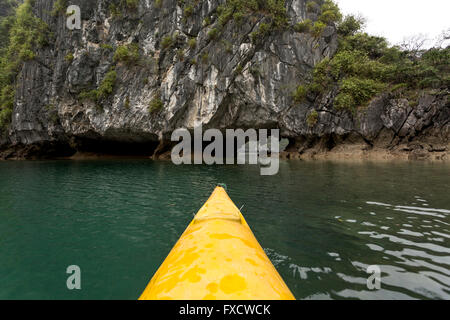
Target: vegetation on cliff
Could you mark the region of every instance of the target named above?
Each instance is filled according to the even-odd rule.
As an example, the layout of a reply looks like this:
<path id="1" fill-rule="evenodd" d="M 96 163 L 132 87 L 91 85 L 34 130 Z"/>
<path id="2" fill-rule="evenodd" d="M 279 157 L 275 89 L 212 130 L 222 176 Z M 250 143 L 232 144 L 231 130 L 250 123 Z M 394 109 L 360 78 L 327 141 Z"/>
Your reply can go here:
<path id="1" fill-rule="evenodd" d="M 369 35 L 363 31 L 363 20 L 350 16 L 344 17 L 333 0 L 311 0 L 306 3 L 306 13 L 304 21 L 291 21 L 286 11 L 286 0 L 227 0 L 206 16 L 203 24 L 207 32 L 207 41 L 222 41 L 227 53 L 233 52 L 230 39 L 226 39 L 228 31 L 224 32 L 230 25 L 241 26 L 246 21 L 253 21 L 256 26 L 248 36 L 253 43 L 262 46 L 271 34 L 274 38 L 283 32 L 297 32 L 316 39 L 318 47 L 320 39 L 333 37 L 337 32 L 339 44 L 337 52 L 316 64 L 308 79 L 298 79 L 298 85 L 292 95 L 293 104 L 300 105 L 308 99 L 310 103 L 323 100 L 323 96 L 329 96 L 332 106 L 337 110 L 354 113 L 360 108 L 366 106 L 374 97 L 383 92 L 393 92 L 414 102 L 414 97 L 422 90 L 432 91 L 450 87 L 450 48 L 435 48 L 427 50 L 406 50 L 396 46 L 390 46 L 384 38 Z M 47 25 L 33 14 L 33 0 L 25 0 L 20 6 L 16 0 L 0 0 L 0 8 L 9 8 L 8 13 L 0 21 L 0 130 L 7 128 L 11 120 L 18 73 L 25 62 L 36 58 L 37 50 L 48 42 L 49 34 Z M 107 72 L 102 70 L 103 79 L 79 94 L 81 98 L 90 100 L 99 105 L 117 90 L 116 80 L 121 74 L 121 68 L 130 68 L 145 60 L 144 52 L 137 42 L 127 44 L 122 41 L 116 43 L 100 43 L 101 50 L 116 51 L 109 56 L 111 69 Z M 210 52 L 203 50 L 202 38 L 192 34 L 187 37 L 174 30 L 166 34 L 154 35 L 162 52 L 161 58 L 171 57 L 170 52 L 176 50 L 177 61 L 183 61 L 186 57 L 191 64 L 206 65 L 214 59 Z M 139 8 L 139 0 L 110 0 L 108 8 L 113 16 L 127 18 L 126 12 L 135 13 Z M 201 6 L 198 0 L 180 0 L 176 2 L 182 10 L 184 21 L 198 16 Z M 165 102 L 157 94 L 149 104 L 149 112 L 161 110 Z M 54 0 L 53 14 L 63 13 L 68 2 L 64 0 Z M 307 123 L 311 128 L 318 120 L 318 112 L 310 111 L 307 116 Z M 246 61 L 239 61 L 233 72 L 242 73 Z M 77 55 L 69 51 L 63 59 L 70 64 Z M 154 6 L 161 9 L 162 1 L 155 0 Z M 189 49 L 196 52 L 189 56 Z M 252 74 L 259 72 L 251 68 Z"/>
<path id="2" fill-rule="evenodd" d="M 259 13 L 265 16 L 274 27 L 284 27 L 287 23 L 285 4 L 285 0 L 268 0 L 264 1 L 260 0 L 228 0 L 222 5 L 218 7 L 217 12 L 219 23 L 223 27 L 228 21 L 232 19 L 238 22 L 250 14 L 255 13 Z"/>
<path id="3" fill-rule="evenodd" d="M 55 16 L 59 14 L 64 14 L 65 11 L 68 6 L 68 4 L 67 0 L 56 0 L 53 4 L 53 8 L 51 13 L 54 17 Z"/>
<path id="4" fill-rule="evenodd" d="M 109 8 L 110 14 L 114 17 L 121 17 L 123 12 L 127 10 L 136 10 L 139 4 L 139 0 L 114 0 L 110 3 Z"/>
<path id="5" fill-rule="evenodd" d="M 0 131 L 4 131 L 8 126 L 10 122 L 14 101 L 16 81 L 17 75 L 21 68 L 24 62 L 34 59 L 36 54 L 36 49 L 41 47 L 47 43 L 49 34 L 47 25 L 41 20 L 35 16 L 32 10 L 33 0 L 26 0 L 14 10 L 12 10 L 13 14 L 2 18 L 0 22 L 0 32 L 2 39 L 0 46 Z M 14 7 L 14 1 L 7 1 Z"/>
<path id="6" fill-rule="evenodd" d="M 378 94 L 387 91 L 395 92 L 401 96 L 414 97 L 419 90 L 437 90 L 450 87 L 450 48 L 435 48 L 415 51 L 405 50 L 397 46 L 390 46 L 385 38 L 369 35 L 363 31 L 363 20 L 348 15 L 344 20 L 336 5 L 329 4 L 333 1 L 325 1 L 325 4 L 321 7 L 318 21 L 314 25 L 309 19 L 297 24 L 296 30 L 300 32 L 310 32 L 314 33 L 318 22 L 335 23 L 337 27 L 339 42 L 338 51 L 330 58 L 326 58 L 315 66 L 310 82 L 299 86 L 292 96 L 295 103 L 300 103 L 310 95 L 316 98 L 333 90 L 337 92 L 334 101 L 334 107 L 338 110 L 345 110 L 355 113 L 358 108 L 366 106 L 368 102 Z"/>
<path id="7" fill-rule="evenodd" d="M 105 99 L 112 94 L 116 81 L 117 77 L 117 73 L 113 66 L 106 74 L 104 78 L 100 84 L 97 89 L 95 89 L 88 91 L 84 91 L 80 93 L 79 98 L 83 100 L 89 100 L 95 102 L 98 108 L 101 109 L 102 105 L 99 103 L 104 99 Z"/>
<path id="8" fill-rule="evenodd" d="M 131 44 L 123 45 L 119 46 L 116 50 L 113 58 L 115 62 L 122 62 L 128 65 L 132 65 L 138 62 L 140 56 L 139 55 L 139 47 L 137 44 L 133 43 Z"/>

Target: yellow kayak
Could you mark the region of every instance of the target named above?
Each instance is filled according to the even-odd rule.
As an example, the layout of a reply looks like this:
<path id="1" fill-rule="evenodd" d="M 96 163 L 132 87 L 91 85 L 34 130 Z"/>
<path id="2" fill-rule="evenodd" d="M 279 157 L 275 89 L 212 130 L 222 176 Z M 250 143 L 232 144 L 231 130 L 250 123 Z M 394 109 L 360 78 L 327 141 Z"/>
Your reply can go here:
<path id="1" fill-rule="evenodd" d="M 256 239 L 241 213 L 222 187 L 217 187 L 208 200 L 198 212 L 149 283 L 139 299 L 144 300 L 288 300 L 295 299 L 293 295 L 269 259 Z"/>

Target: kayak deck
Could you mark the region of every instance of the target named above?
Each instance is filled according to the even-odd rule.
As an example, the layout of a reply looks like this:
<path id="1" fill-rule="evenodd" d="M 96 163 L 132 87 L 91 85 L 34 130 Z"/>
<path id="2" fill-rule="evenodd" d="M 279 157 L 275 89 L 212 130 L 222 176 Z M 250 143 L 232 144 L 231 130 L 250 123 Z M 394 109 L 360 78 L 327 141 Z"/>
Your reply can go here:
<path id="1" fill-rule="evenodd" d="M 294 297 L 257 241 L 241 213 L 229 197 L 223 188 L 217 187 L 208 200 L 199 211 L 155 274 L 139 299 L 144 300 L 165 300 L 170 299 L 183 300 L 290 300 Z"/>

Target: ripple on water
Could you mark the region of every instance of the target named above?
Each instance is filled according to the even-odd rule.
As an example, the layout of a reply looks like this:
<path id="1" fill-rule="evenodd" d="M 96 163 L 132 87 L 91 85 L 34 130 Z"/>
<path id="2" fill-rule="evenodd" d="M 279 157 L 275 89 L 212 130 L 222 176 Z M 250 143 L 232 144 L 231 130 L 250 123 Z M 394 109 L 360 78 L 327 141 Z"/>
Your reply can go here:
<path id="1" fill-rule="evenodd" d="M 435 208 L 423 208 L 405 205 L 393 205 L 376 202 L 366 202 L 366 204 L 379 207 L 379 213 L 396 221 L 402 221 L 404 216 L 392 217 L 388 216 L 394 211 L 401 213 L 414 214 L 419 215 L 415 217 L 407 216 L 409 223 L 393 223 L 389 228 L 383 228 L 390 233 L 381 233 L 377 230 L 370 230 L 357 231 L 360 235 L 377 240 L 377 244 L 370 243 L 366 245 L 372 250 L 382 253 L 393 258 L 394 265 L 379 265 L 383 273 L 382 280 L 382 285 L 395 291 L 403 291 L 412 298 L 450 298 L 450 250 L 448 243 L 444 243 L 444 238 L 448 239 L 450 235 L 442 230 L 443 223 L 436 218 L 448 218 L 450 210 Z M 391 247 L 400 247 L 400 250 L 392 250 Z M 440 237 L 429 237 L 432 233 Z M 408 266 L 408 269 L 399 267 L 401 265 Z M 419 230 L 433 229 L 427 232 Z"/>

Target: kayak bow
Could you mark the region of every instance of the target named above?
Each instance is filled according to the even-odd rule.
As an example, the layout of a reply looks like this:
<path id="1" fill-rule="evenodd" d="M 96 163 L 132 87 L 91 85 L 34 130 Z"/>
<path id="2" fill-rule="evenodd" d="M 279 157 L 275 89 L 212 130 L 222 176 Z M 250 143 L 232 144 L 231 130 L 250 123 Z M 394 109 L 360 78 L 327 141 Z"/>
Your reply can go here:
<path id="1" fill-rule="evenodd" d="M 296 299 L 292 294 L 256 239 L 241 213 L 222 187 L 217 187 L 208 200 L 198 212 L 149 283 L 139 299 L 144 300 L 165 300 L 169 299 L 180 300 L 286 300 Z"/>

